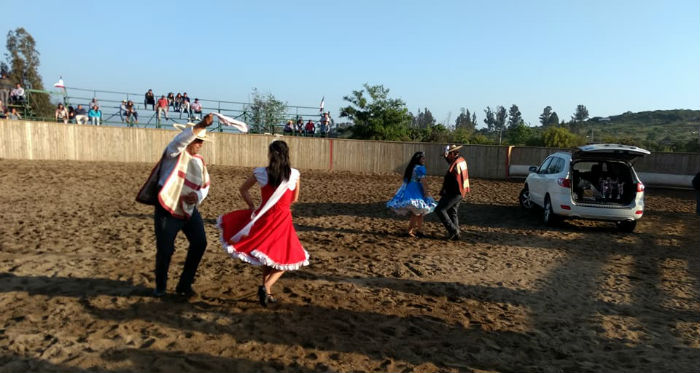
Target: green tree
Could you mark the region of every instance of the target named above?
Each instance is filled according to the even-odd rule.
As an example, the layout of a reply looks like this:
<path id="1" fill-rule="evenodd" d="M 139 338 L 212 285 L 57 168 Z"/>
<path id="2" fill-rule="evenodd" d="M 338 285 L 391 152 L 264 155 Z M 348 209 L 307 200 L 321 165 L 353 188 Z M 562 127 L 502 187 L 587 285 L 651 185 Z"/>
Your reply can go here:
<path id="1" fill-rule="evenodd" d="M 409 138 L 408 128 L 411 122 L 411 116 L 402 99 L 392 99 L 388 98 L 389 90 L 382 85 L 375 85 L 363 84 L 363 90 L 353 91 L 351 95 L 343 98 L 351 105 L 341 108 L 340 116 L 350 118 L 354 123 L 352 130 L 353 138 L 380 140 L 405 140 Z"/>
<path id="2" fill-rule="evenodd" d="M 507 142 L 511 145 L 525 145 L 529 139 L 532 135 L 532 129 L 525 125 L 522 121 L 514 126 L 509 127 L 506 133 Z"/>
<path id="3" fill-rule="evenodd" d="M 552 115 L 553 111 L 551 106 L 546 106 L 543 110 L 542 114 L 539 117 L 540 122 L 544 128 L 545 127 L 551 125 L 550 119 Z"/>
<path id="4" fill-rule="evenodd" d="M 262 133 L 263 132 L 275 133 L 275 125 L 279 124 L 284 121 L 287 104 L 277 99 L 270 93 L 266 95 L 261 95 L 255 87 L 252 92 L 252 102 L 248 107 L 251 117 L 250 122 L 254 132 Z"/>
<path id="5" fill-rule="evenodd" d="M 568 130 L 564 128 L 558 127 L 549 127 L 543 132 L 542 137 L 543 142 L 545 146 L 550 147 L 566 148 L 584 144 L 585 142 L 582 138 L 572 133 Z"/>
<path id="6" fill-rule="evenodd" d="M 39 53 L 36 49 L 36 44 L 32 36 L 23 28 L 19 27 L 13 31 L 8 31 L 6 47 L 7 47 L 6 57 L 10 65 L 9 77 L 14 83 L 19 82 L 25 89 L 44 90 L 41 76 L 37 70 L 40 64 L 39 57 Z M 51 117 L 53 113 L 53 109 L 48 94 L 36 94 L 31 94 L 31 105 L 34 112 L 42 117 Z"/>
<path id="7" fill-rule="evenodd" d="M 513 128 L 521 124 L 523 124 L 523 121 L 521 113 L 517 105 L 513 104 L 510 108 L 508 114 L 508 128 Z"/>
<path id="8" fill-rule="evenodd" d="M 413 126 L 419 128 L 429 128 L 435 125 L 436 122 L 431 112 L 426 108 L 421 112 L 419 108 L 417 116 L 413 118 Z"/>
<path id="9" fill-rule="evenodd" d="M 572 116 L 572 121 L 577 122 L 582 122 L 588 119 L 589 115 L 588 111 L 585 105 L 578 104 L 574 116 Z"/>
<path id="10" fill-rule="evenodd" d="M 495 122 L 496 131 L 498 131 L 499 136 L 498 140 L 498 144 L 500 145 L 502 141 L 502 135 L 505 128 L 507 116 L 507 112 L 505 108 L 504 107 L 499 105 L 497 108 L 495 116 L 496 124 Z"/>
<path id="11" fill-rule="evenodd" d="M 427 142 L 449 142 L 450 138 L 450 133 L 445 126 L 441 124 L 437 124 L 437 125 L 427 128 L 427 136 L 422 139 L 422 141 Z"/>
<path id="12" fill-rule="evenodd" d="M 495 112 L 489 107 L 491 106 L 486 106 L 488 107 L 484 110 L 485 114 L 484 122 L 487 126 L 487 131 L 492 132 L 496 130 L 496 123 Z"/>
<path id="13" fill-rule="evenodd" d="M 549 119 L 547 126 L 552 126 L 556 127 L 560 125 L 559 120 L 559 118 L 556 112 L 553 111 L 550 116 Z"/>
<path id="14" fill-rule="evenodd" d="M 464 129 L 468 131 L 474 131 L 476 126 L 476 115 L 471 113 L 468 109 L 462 108 L 461 107 L 459 116 L 455 119 L 455 129 L 460 129 L 460 128 Z"/>

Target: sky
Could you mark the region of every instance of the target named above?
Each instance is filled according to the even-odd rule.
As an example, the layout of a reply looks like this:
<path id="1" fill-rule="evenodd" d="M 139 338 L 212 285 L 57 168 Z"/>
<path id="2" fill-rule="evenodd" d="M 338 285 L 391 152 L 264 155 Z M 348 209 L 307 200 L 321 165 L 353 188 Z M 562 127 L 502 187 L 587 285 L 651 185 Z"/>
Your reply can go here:
<path id="1" fill-rule="evenodd" d="M 527 0 L 395 1 L 373 0 L 339 1 L 175 1 L 157 2 L 127 1 L 40 1 L 3 1 L 3 33 L 22 26 L 34 37 L 41 62 L 39 72 L 48 88 L 62 76 L 67 87 L 140 93 L 152 88 L 156 94 L 185 91 L 192 97 L 247 102 L 254 88 L 291 105 L 319 107 L 322 96 L 333 118 L 339 121 L 340 108 L 349 104 L 342 99 L 367 84 L 388 87 L 390 97 L 402 99 L 411 113 L 428 108 L 439 122 L 453 124 L 462 107 L 476 113 L 482 127 L 486 107 L 518 105 L 526 124 L 537 126 L 544 106 L 551 106 L 561 119 L 570 119 L 579 103 L 586 106 L 591 117 L 651 110 L 676 109 L 700 109 L 700 0 Z"/>

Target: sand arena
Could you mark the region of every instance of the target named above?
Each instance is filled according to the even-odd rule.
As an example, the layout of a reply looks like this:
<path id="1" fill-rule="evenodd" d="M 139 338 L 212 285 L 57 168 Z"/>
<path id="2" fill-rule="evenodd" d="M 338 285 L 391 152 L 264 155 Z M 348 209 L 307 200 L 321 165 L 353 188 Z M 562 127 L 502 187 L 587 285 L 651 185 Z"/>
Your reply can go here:
<path id="1" fill-rule="evenodd" d="M 276 286 L 279 303 L 265 310 L 258 305 L 255 294 L 259 270 L 229 258 L 220 247 L 214 223 L 218 214 L 244 206 L 237 189 L 251 169 L 211 166 L 212 190 L 200 210 L 204 218 L 209 242 L 194 286 L 201 296 L 188 303 L 169 297 L 160 301 L 149 296 L 154 284 L 153 270 L 155 250 L 151 207 L 134 203 L 134 196 L 153 165 L 149 164 L 0 160 L 0 305 L 0 372 L 96 370 L 106 372 L 157 371 L 295 371 L 299 372 L 404 371 L 634 372 L 645 371 L 697 372 L 700 362 L 700 236 L 692 191 L 647 189 L 647 209 L 634 234 L 619 234 L 612 223 L 569 221 L 556 228 L 546 228 L 516 205 L 521 183 L 472 179 L 472 190 L 459 210 L 464 235 L 461 242 L 442 241 L 443 229 L 434 215 L 427 218 L 426 232 L 435 238 L 414 239 L 403 236 L 408 219 L 394 216 L 383 206 L 400 185 L 400 176 L 302 170 L 300 202 L 293 207 L 296 229 L 311 258 L 311 266 L 284 276 Z M 183 265 L 186 240 L 180 235 L 170 271 L 170 292 Z M 428 178 L 434 195 L 442 179 L 438 177 Z"/>

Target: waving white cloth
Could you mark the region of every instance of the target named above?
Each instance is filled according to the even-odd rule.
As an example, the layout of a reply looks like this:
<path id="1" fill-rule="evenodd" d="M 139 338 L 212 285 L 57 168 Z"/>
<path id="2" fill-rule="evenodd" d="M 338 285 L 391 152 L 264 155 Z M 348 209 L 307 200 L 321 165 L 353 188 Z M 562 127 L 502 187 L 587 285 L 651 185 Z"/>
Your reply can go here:
<path id="1" fill-rule="evenodd" d="M 209 114 L 212 114 L 218 118 L 220 123 L 225 125 L 230 126 L 235 128 L 241 132 L 246 133 L 248 132 L 248 128 L 247 124 L 241 121 L 223 115 L 219 113 L 213 112 Z"/>
<path id="2" fill-rule="evenodd" d="M 251 221 L 242 229 L 232 237 L 231 241 L 238 242 L 243 237 L 248 235 L 255 222 L 271 208 L 275 205 L 288 189 L 294 189 L 293 186 L 295 186 L 299 175 L 297 169 L 293 169 L 289 179 L 282 182 L 280 184 L 273 193 L 262 208 L 256 212 L 255 210 L 251 215 Z"/>

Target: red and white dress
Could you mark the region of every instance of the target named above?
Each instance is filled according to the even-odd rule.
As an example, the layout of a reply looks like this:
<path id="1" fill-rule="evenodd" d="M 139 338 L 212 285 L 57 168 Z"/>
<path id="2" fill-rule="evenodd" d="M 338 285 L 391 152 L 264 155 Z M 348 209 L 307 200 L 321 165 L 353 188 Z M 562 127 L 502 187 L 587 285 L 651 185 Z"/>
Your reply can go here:
<path id="1" fill-rule="evenodd" d="M 232 211 L 221 216 L 217 219 L 217 225 L 220 231 L 220 239 L 224 248 L 230 256 L 254 265 L 263 265 L 282 270 L 295 270 L 309 264 L 309 254 L 301 245 L 293 225 L 290 207 L 299 176 L 299 171 L 292 168 L 289 180 L 284 181 L 277 187 L 267 185 L 268 177 L 266 168 L 260 167 L 254 169 L 253 173 L 261 188 L 262 201 L 261 206 L 254 210 L 249 209 Z"/>

